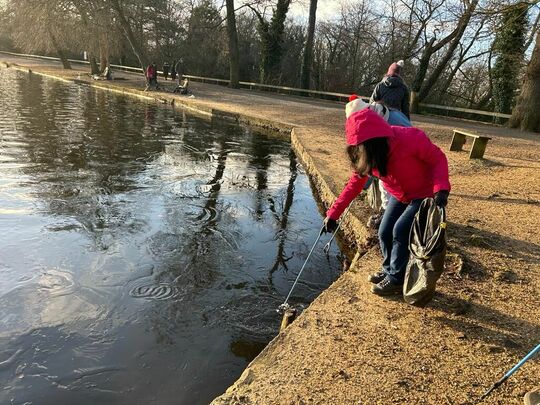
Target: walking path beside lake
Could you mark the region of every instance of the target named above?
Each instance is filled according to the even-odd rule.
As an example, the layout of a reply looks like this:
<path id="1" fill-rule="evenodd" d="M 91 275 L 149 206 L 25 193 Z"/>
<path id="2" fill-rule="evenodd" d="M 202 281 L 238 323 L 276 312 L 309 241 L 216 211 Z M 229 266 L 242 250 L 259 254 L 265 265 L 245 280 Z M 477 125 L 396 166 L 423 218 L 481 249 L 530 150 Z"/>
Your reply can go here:
<path id="1" fill-rule="evenodd" d="M 449 254 L 446 272 L 440 280 L 437 296 L 426 309 L 410 307 L 398 299 L 384 299 L 371 295 L 366 277 L 381 265 L 377 248 L 370 248 L 286 330 L 278 335 L 250 365 L 239 380 L 214 403 L 289 404 L 313 403 L 328 404 L 473 404 L 485 390 L 540 341 L 540 234 L 537 227 L 540 214 L 540 134 L 524 133 L 500 127 L 435 117 L 412 116 L 413 123 L 423 129 L 448 155 L 452 187 L 449 202 Z M 143 76 L 116 71 L 114 76 L 126 78 L 109 82 L 91 80 L 84 69 L 64 70 L 57 63 L 0 55 L 0 61 L 51 76 L 150 97 L 210 114 L 219 115 L 292 133 L 293 147 L 310 175 L 323 203 L 328 207 L 350 175 L 344 149 L 344 105 L 338 103 L 245 90 L 236 90 L 214 85 L 191 83 L 194 98 L 163 92 L 145 92 Z M 527 364 L 485 402 L 491 404 L 520 404 L 525 393 L 540 383 L 540 362 L 536 360 Z M 453 128 L 477 131 L 492 137 L 483 160 L 469 160 L 466 152 L 448 152 Z M 360 201 L 353 208 L 354 217 L 347 222 L 347 234 L 356 241 L 363 253 L 373 235 L 363 226 L 370 212 Z M 172 89 L 172 83 L 161 82 Z"/>

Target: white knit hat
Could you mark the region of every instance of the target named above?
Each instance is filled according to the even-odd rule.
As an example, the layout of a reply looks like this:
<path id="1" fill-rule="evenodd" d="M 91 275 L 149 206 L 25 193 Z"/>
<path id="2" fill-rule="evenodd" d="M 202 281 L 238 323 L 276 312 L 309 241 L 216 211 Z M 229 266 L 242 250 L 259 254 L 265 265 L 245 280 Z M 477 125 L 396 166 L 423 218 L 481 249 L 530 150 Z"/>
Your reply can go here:
<path id="1" fill-rule="evenodd" d="M 356 95 L 354 94 L 349 97 L 349 101 L 346 105 L 346 118 L 348 118 L 354 113 L 369 107 L 369 104 L 365 102 Z"/>
<path id="2" fill-rule="evenodd" d="M 388 122 L 389 116 L 389 109 L 382 104 L 376 102 L 369 104 L 360 99 L 355 93 L 349 97 L 349 101 L 346 105 L 346 118 L 348 118 L 354 113 L 358 111 L 368 108 L 375 112 L 382 117 Z"/>

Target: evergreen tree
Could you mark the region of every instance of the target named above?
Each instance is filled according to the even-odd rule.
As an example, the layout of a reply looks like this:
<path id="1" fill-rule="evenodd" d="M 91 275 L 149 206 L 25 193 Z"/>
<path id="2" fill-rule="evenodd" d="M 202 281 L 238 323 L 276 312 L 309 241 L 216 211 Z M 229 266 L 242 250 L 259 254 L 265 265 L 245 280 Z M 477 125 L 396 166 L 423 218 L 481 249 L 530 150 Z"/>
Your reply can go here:
<path id="1" fill-rule="evenodd" d="M 270 21 L 267 21 L 262 14 L 252 7 L 251 7 L 259 20 L 258 29 L 260 37 L 261 56 L 260 75 L 261 82 L 266 83 L 279 84 L 281 80 L 281 75 L 280 71 L 283 54 L 284 53 L 283 40 L 285 28 L 285 21 L 292 0 L 278 0 L 273 12 Z"/>
<path id="2" fill-rule="evenodd" d="M 503 14 L 500 28 L 497 33 L 493 47 L 494 53 L 497 57 L 492 73 L 493 83 L 493 93 L 494 111 L 504 113 L 510 113 L 513 105 L 514 97 L 516 91 L 518 87 L 519 74 L 524 55 L 524 48 L 525 36 L 527 28 L 527 17 L 528 5 L 525 3 L 517 3 L 516 5 L 507 8 Z"/>
<path id="3" fill-rule="evenodd" d="M 525 130 L 540 132 L 540 30 L 536 37 L 536 43 L 529 63 L 526 70 L 525 79 L 521 88 L 521 93 L 513 112 L 509 124 L 511 127 L 518 128 Z"/>

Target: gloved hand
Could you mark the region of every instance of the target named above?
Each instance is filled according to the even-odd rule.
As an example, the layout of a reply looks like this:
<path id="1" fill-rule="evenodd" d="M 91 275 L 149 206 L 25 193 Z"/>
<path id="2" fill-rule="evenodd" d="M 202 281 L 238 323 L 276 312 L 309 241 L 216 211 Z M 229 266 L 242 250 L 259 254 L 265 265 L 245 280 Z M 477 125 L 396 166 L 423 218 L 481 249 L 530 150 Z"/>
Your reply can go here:
<path id="1" fill-rule="evenodd" d="M 323 222 L 323 226 L 324 226 L 323 230 L 324 232 L 333 233 L 337 228 L 337 221 L 328 217 L 326 217 Z"/>
<path id="2" fill-rule="evenodd" d="M 448 201 L 449 191 L 447 190 L 441 190 L 437 192 L 436 192 L 434 196 L 434 200 L 437 206 L 441 207 L 442 208 L 446 207 Z"/>

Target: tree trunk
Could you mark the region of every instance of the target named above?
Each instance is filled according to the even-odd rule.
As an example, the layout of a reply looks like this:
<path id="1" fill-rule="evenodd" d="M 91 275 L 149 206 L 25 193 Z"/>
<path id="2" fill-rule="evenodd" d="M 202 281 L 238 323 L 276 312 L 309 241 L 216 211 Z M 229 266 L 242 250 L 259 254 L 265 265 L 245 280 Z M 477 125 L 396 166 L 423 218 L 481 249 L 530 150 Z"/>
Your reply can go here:
<path id="1" fill-rule="evenodd" d="M 64 69 L 71 69 L 71 65 L 64 51 L 58 42 L 52 31 L 49 30 L 49 36 L 52 44 L 55 49 L 57 54 L 61 61 Z"/>
<path id="2" fill-rule="evenodd" d="M 457 31 L 452 39 L 446 52 L 427 79 L 424 80 L 418 95 L 418 103 L 422 102 L 427 97 L 440 76 L 446 68 L 447 65 L 452 58 L 464 34 L 466 29 L 479 1 L 480 0 L 473 0 L 460 18 Z"/>
<path id="3" fill-rule="evenodd" d="M 236 22 L 234 3 L 234 0 L 226 0 L 227 20 L 227 28 L 229 52 L 230 88 L 239 88 L 239 57 L 238 40 Z"/>
<path id="4" fill-rule="evenodd" d="M 89 23 L 86 9 L 82 6 L 81 2 L 77 1 L 73 1 L 73 4 L 77 10 L 81 18 L 85 31 L 92 33 L 89 35 L 95 35 L 94 31 L 94 27 Z M 100 73 L 98 65 L 95 56 L 93 52 L 89 50 L 87 55 L 88 59 L 90 65 L 91 75 L 97 75 Z M 92 49 L 92 45 L 88 44 L 90 49 Z"/>
<path id="5" fill-rule="evenodd" d="M 143 70 L 145 71 L 148 65 L 148 61 L 145 53 L 142 46 L 136 38 L 130 25 L 124 13 L 123 9 L 118 0 L 111 0 L 110 2 L 111 6 L 116 13 L 120 24 L 124 32 L 125 36 L 129 43 Z"/>
<path id="6" fill-rule="evenodd" d="M 419 113 L 419 102 L 418 93 L 415 91 L 411 91 L 410 98 L 410 113 L 415 113 L 415 114 Z"/>
<path id="7" fill-rule="evenodd" d="M 531 131 L 540 132 L 540 30 L 536 37 L 536 43 L 529 63 L 527 67 L 524 81 L 520 95 L 509 122 L 509 126 L 513 128 L 519 128 L 524 131 Z"/>
<path id="8" fill-rule="evenodd" d="M 109 64 L 109 62 L 108 53 L 106 49 L 103 49 L 107 46 L 101 45 L 100 48 L 100 63 L 99 67 L 101 74 Z"/>
<path id="9" fill-rule="evenodd" d="M 90 65 L 91 70 L 91 74 L 94 75 L 100 74 L 100 71 L 94 54 L 90 52 L 88 52 L 88 57 Z"/>
<path id="10" fill-rule="evenodd" d="M 431 45 L 434 43 L 434 37 L 425 47 L 420 59 L 419 63 L 413 83 L 412 82 L 410 105 L 410 113 L 419 113 L 419 103 L 418 94 L 421 89 L 424 80 L 428 70 L 430 58 L 433 53 Z"/>
<path id="11" fill-rule="evenodd" d="M 417 93 L 417 100 L 413 101 L 411 98 L 411 113 L 418 113 L 418 105 L 429 93 L 433 85 L 443 71 L 453 54 L 467 27 L 479 0 L 472 0 L 464 11 L 460 17 L 454 30 L 435 45 L 436 38 L 434 37 L 427 43 L 422 54 L 418 68 L 412 86 L 412 92 Z M 450 42 L 450 47 L 442 58 L 441 62 L 436 66 L 432 74 L 426 79 L 427 73 L 431 58 L 434 54 Z"/>
<path id="12" fill-rule="evenodd" d="M 68 59 L 63 50 L 62 49 L 58 49 L 57 51 L 60 59 L 61 59 L 62 63 L 64 69 L 72 69 L 71 64 Z"/>
<path id="13" fill-rule="evenodd" d="M 307 37 L 304 52 L 301 73 L 301 88 L 306 89 L 310 89 L 311 76 L 311 72 L 313 56 L 313 50 L 314 36 L 316 21 L 316 16 L 317 4 L 318 0 L 310 0 L 309 19 Z"/>

